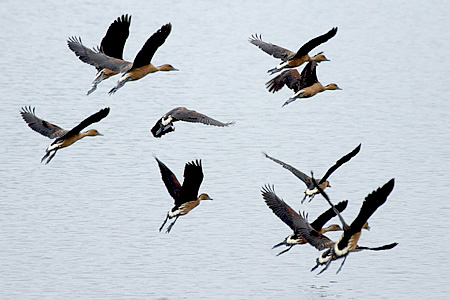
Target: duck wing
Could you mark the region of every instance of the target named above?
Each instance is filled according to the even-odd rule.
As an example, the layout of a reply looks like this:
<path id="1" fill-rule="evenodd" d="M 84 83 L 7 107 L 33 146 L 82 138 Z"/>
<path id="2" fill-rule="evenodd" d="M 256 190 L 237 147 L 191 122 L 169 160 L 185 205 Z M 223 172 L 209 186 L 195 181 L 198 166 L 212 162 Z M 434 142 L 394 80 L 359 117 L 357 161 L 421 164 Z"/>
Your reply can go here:
<path id="1" fill-rule="evenodd" d="M 200 186 L 202 182 L 204 176 L 202 170 L 201 160 L 197 160 L 185 164 L 184 179 L 182 187 L 181 186 L 180 196 L 178 200 L 176 198 L 175 204 L 178 205 L 197 199 Z"/>
<path id="2" fill-rule="evenodd" d="M 123 52 L 126 41 L 129 35 L 129 30 L 131 19 L 131 15 L 129 16 L 126 14 L 119 17 L 110 25 L 104 37 L 101 42 L 100 47 L 100 51 L 108 56 L 119 59 L 123 60 Z"/>
<path id="3" fill-rule="evenodd" d="M 289 50 L 279 46 L 266 42 L 262 41 L 261 36 L 262 35 L 252 35 L 250 39 L 249 37 L 249 42 L 268 54 L 283 61 L 287 61 L 289 57 L 294 55 L 295 53 Z"/>
<path id="4" fill-rule="evenodd" d="M 294 210 L 280 198 L 276 194 L 274 190 L 274 186 L 266 185 L 261 189 L 262 196 L 264 200 L 268 207 L 272 210 L 275 215 L 279 218 L 295 232 L 302 227 L 308 227 L 307 221 Z"/>
<path id="5" fill-rule="evenodd" d="M 294 167 L 275 158 L 274 158 L 263 152 L 264 155 L 268 158 L 279 164 L 283 167 L 291 172 L 298 178 L 305 183 L 308 188 L 309 188 L 313 185 L 311 177 L 308 176 L 304 173 Z"/>
<path id="6" fill-rule="evenodd" d="M 315 61 L 310 61 L 303 69 L 300 76 L 300 83 L 299 90 L 306 88 L 318 82 L 317 76 L 316 73 L 316 68 L 318 63 Z"/>
<path id="7" fill-rule="evenodd" d="M 175 201 L 175 203 L 180 199 L 180 195 L 181 185 L 176 177 L 172 171 L 161 161 L 156 157 L 155 158 L 159 167 L 162 179 L 166 187 L 166 188 L 171 196 Z"/>
<path id="8" fill-rule="evenodd" d="M 319 45 L 327 41 L 336 35 L 338 27 L 334 27 L 326 33 L 322 35 L 312 39 L 299 48 L 299 49 L 292 58 L 298 58 L 303 56 L 307 54 L 313 49 Z"/>
<path id="9" fill-rule="evenodd" d="M 98 122 L 104 118 L 109 114 L 110 109 L 111 108 L 107 107 L 93 114 L 85 119 L 76 126 L 74 127 L 64 135 L 59 138 L 54 142 L 56 142 L 67 137 L 77 134 L 82 130 L 88 126 L 94 123 Z"/>
<path id="10" fill-rule="evenodd" d="M 291 69 L 283 71 L 283 72 L 266 83 L 266 86 L 269 91 L 270 92 L 274 93 L 284 87 L 284 85 L 285 85 L 296 93 L 300 90 L 300 80 L 301 76 L 299 73 L 296 69 Z"/>
<path id="11" fill-rule="evenodd" d="M 347 162 L 352 158 L 358 154 L 360 150 L 361 146 L 361 144 L 358 145 L 358 146 L 349 153 L 345 155 L 337 161 L 336 162 L 335 164 L 328 169 L 326 173 L 321 179 L 319 183 L 319 185 L 327 180 L 328 177 L 336 170 L 342 165 Z"/>
<path id="12" fill-rule="evenodd" d="M 146 65 L 150 64 L 152 58 L 158 48 L 163 44 L 170 33 L 172 27 L 171 23 L 169 23 L 164 25 L 148 39 L 144 45 L 141 49 L 137 54 L 133 62 L 132 69 L 138 68 Z"/>
<path id="13" fill-rule="evenodd" d="M 66 134 L 69 130 L 65 130 L 60 127 L 56 125 L 41 119 L 35 115 L 35 108 L 29 107 L 22 107 L 21 116 L 31 129 L 41 134 L 42 135 L 52 139 L 60 137 Z"/>
<path id="14" fill-rule="evenodd" d="M 328 221 L 332 218 L 336 216 L 336 214 L 333 208 L 330 208 L 320 215 L 316 220 L 311 223 L 311 227 L 317 231 L 320 231 Z M 346 207 L 349 201 L 345 200 L 340 202 L 334 207 L 340 212 L 342 212 Z"/>
<path id="15" fill-rule="evenodd" d="M 69 49 L 73 51 L 78 58 L 85 63 L 89 64 L 93 66 L 98 70 L 104 69 L 108 69 L 117 72 L 124 72 L 128 71 L 131 67 L 131 63 L 118 58 L 111 57 L 102 52 L 98 50 L 93 50 L 86 47 L 82 44 L 81 38 L 77 37 L 70 37 L 67 42 Z"/>
<path id="16" fill-rule="evenodd" d="M 235 123 L 234 122 L 230 122 L 224 123 L 216 120 L 198 112 L 194 110 L 190 110 L 184 107 L 178 107 L 167 113 L 166 116 L 170 115 L 175 119 L 181 121 L 191 122 L 198 123 L 202 123 L 208 125 L 212 125 L 214 126 L 225 127 Z"/>
<path id="17" fill-rule="evenodd" d="M 369 194 L 365 199 L 361 207 L 360 211 L 358 215 L 351 224 L 349 228 L 344 229 L 344 232 L 338 244 L 338 249 L 344 249 L 348 244 L 353 235 L 361 231 L 361 229 L 366 222 L 375 211 L 382 205 L 386 202 L 387 198 L 393 189 L 395 181 L 396 180 L 392 179 L 386 183 L 386 184 Z"/>

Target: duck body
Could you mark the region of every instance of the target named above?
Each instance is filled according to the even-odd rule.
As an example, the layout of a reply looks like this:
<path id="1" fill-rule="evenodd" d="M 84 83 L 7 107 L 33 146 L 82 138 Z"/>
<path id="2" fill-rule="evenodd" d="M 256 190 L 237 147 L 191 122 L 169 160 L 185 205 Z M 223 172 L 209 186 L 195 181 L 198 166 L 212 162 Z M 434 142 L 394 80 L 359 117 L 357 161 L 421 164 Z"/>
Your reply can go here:
<path id="1" fill-rule="evenodd" d="M 173 122 L 182 121 L 194 123 L 201 123 L 207 125 L 222 127 L 226 127 L 235 123 L 233 121 L 225 123 L 216 120 L 210 117 L 198 112 L 194 110 L 187 109 L 186 107 L 176 107 L 163 115 L 156 123 L 152 128 L 151 131 L 154 137 L 159 138 L 166 134 L 175 130 Z"/>
<path id="2" fill-rule="evenodd" d="M 330 29 L 327 33 L 312 39 L 299 48 L 297 52 L 293 52 L 285 48 L 263 41 L 260 35 L 253 35 L 248 41 L 273 57 L 283 60 L 274 68 L 267 71 L 271 74 L 279 72 L 287 68 L 294 68 L 300 66 L 306 62 L 314 61 L 318 62 L 323 61 L 329 61 L 322 52 L 312 57 L 308 53 L 321 44 L 324 43 L 336 35 L 337 31 L 337 27 Z"/>
<path id="3" fill-rule="evenodd" d="M 166 233 L 169 233 L 179 216 L 185 215 L 190 211 L 199 205 L 201 200 L 212 200 L 207 194 L 203 193 L 197 196 L 203 177 L 202 166 L 200 160 L 186 163 L 185 168 L 183 185 L 180 184 L 176 177 L 165 164 L 155 157 L 159 167 L 163 181 L 169 193 L 174 200 L 174 205 L 168 212 L 164 221 L 159 230 L 160 232 L 164 227 L 164 226 L 169 219 L 176 218 L 167 228 Z"/>
<path id="4" fill-rule="evenodd" d="M 350 152 L 337 160 L 335 164 L 330 167 L 322 178 L 318 179 L 314 179 L 291 165 L 284 162 L 268 155 L 268 154 L 263 152 L 263 155 L 273 161 L 281 165 L 281 166 L 289 171 L 306 185 L 306 188 L 304 192 L 304 196 L 301 202 L 302 204 L 306 198 L 309 198 L 309 201 L 313 201 L 312 200 L 316 194 L 320 193 L 317 187 L 318 186 L 323 190 L 328 187 L 330 187 L 330 183 L 328 180 L 329 176 L 335 171 L 342 165 L 347 162 L 351 159 L 358 154 L 361 148 L 361 144 L 360 144 Z M 314 184 L 313 179 L 315 182 Z"/>
<path id="5" fill-rule="evenodd" d="M 307 231 L 309 235 L 322 236 L 324 232 L 342 230 L 339 225 L 333 224 L 327 227 L 323 227 L 325 223 L 335 216 L 337 216 L 333 209 L 329 209 L 320 215 L 315 221 L 310 224 L 307 220 L 307 216 L 299 214 L 280 198 L 276 194 L 273 186 L 267 185 L 260 190 L 267 205 L 273 212 L 280 219 L 293 230 L 293 233 L 289 235 L 280 243 L 272 247 L 272 249 L 283 245 L 289 247 L 276 255 L 278 256 L 288 251 L 295 245 L 302 244 L 306 244 L 307 241 L 304 237 L 304 231 Z M 348 201 L 342 201 L 335 207 L 339 211 L 343 211 L 346 207 Z M 331 245 L 332 241 L 325 237 L 329 242 L 327 246 Z"/>
<path id="6" fill-rule="evenodd" d="M 88 95 L 96 90 L 98 84 L 107 79 L 120 73 L 121 72 L 108 69 L 95 64 L 95 58 L 97 53 L 101 53 L 103 54 L 116 64 L 122 66 L 121 69 L 126 70 L 131 67 L 132 63 L 127 61 L 123 60 L 123 52 L 126 41 L 129 35 L 129 29 L 131 22 L 131 15 L 123 15 L 119 17 L 111 24 L 97 49 L 92 50 L 84 46 L 80 38 L 74 37 L 69 38 L 67 42 L 69 49 L 71 49 L 81 61 L 95 66 L 98 71 L 92 82 L 92 88 L 87 93 Z"/>
<path id="7" fill-rule="evenodd" d="M 326 270 L 332 261 L 342 258 L 344 259 L 337 273 L 341 270 L 346 258 L 349 253 L 366 249 L 369 250 L 386 250 L 394 248 L 399 243 L 393 243 L 376 248 L 362 247 L 358 246 L 358 242 L 360 238 L 362 229 L 370 217 L 379 207 L 385 203 L 394 186 L 394 179 L 391 179 L 381 187 L 371 193 L 365 198 L 358 215 L 350 225 L 347 225 L 341 216 L 337 212 L 343 224 L 344 231 L 339 240 L 330 247 L 319 256 L 316 261 L 316 266 L 311 270 L 313 270 L 322 265 L 326 265 L 319 274 Z M 319 189 L 331 206 L 333 206 L 328 197 L 323 191 Z M 309 236 L 304 237 L 311 243 L 315 243 L 314 239 Z"/>
<path id="8" fill-rule="evenodd" d="M 307 64 L 303 70 L 300 77 L 299 90 L 295 91 L 294 95 L 289 98 L 282 106 L 283 107 L 292 102 L 300 98 L 308 98 L 312 97 L 321 92 L 328 90 L 342 90 L 334 83 L 328 84 L 327 86 L 323 86 L 318 80 L 316 70 L 318 62 L 312 61 Z"/>
<path id="9" fill-rule="evenodd" d="M 46 165 L 50 162 L 56 154 L 59 149 L 66 148 L 87 136 L 93 136 L 102 135 L 96 129 L 91 129 L 85 132 L 80 131 L 93 123 L 98 122 L 107 116 L 110 110 L 109 108 L 105 108 L 83 120 L 82 122 L 70 130 L 65 130 L 56 125 L 39 118 L 35 115 L 35 109 L 30 107 L 24 107 L 21 112 L 22 117 L 31 129 L 41 134 L 50 138 L 55 138 L 55 141 L 46 149 L 46 153 L 41 160 L 42 163 L 47 158 Z"/>

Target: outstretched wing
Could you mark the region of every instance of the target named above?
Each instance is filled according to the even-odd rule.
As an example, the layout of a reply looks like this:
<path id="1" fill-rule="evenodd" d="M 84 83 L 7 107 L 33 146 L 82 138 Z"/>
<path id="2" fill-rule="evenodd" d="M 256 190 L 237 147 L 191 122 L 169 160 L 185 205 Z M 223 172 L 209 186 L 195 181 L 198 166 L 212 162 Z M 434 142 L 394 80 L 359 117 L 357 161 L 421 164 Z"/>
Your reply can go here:
<path id="1" fill-rule="evenodd" d="M 174 174 L 173 173 L 167 166 L 156 157 L 155 158 L 158 164 L 161 174 L 162 179 L 169 193 L 176 203 L 180 196 L 181 185 Z"/>
<path id="2" fill-rule="evenodd" d="M 64 136 L 60 137 L 60 139 L 66 138 L 76 134 L 88 126 L 94 123 L 98 122 L 104 118 L 109 114 L 110 108 L 108 107 L 103 109 L 102 109 L 85 119 L 76 126 L 66 133 Z"/>
<path id="3" fill-rule="evenodd" d="M 349 153 L 344 156 L 337 161 L 333 166 L 328 169 L 326 173 L 321 179 L 319 183 L 320 184 L 324 182 L 325 182 L 330 175 L 343 164 L 347 162 L 357 154 L 359 153 L 361 146 L 361 144 L 358 145 L 358 146 Z"/>
<path id="4" fill-rule="evenodd" d="M 356 233 L 360 231 L 363 226 L 373 213 L 382 205 L 386 202 L 387 198 L 393 189 L 395 181 L 396 180 L 392 179 L 386 183 L 386 184 L 369 194 L 365 199 L 361 207 L 360 211 L 358 215 L 351 224 L 349 228 L 345 229 L 341 239 L 338 243 L 338 248 L 342 249 L 346 247 L 351 237 Z"/>
<path id="5" fill-rule="evenodd" d="M 296 69 L 291 69 L 283 71 L 283 72 L 266 83 L 266 86 L 269 91 L 270 92 L 274 93 L 282 88 L 283 88 L 285 84 L 289 89 L 293 90 L 295 93 L 299 91 L 300 83 L 300 79 L 301 77 L 299 73 Z"/>
<path id="6" fill-rule="evenodd" d="M 184 173 L 184 179 L 183 184 L 181 188 L 180 195 L 179 199 L 175 199 L 175 205 L 180 205 L 186 202 L 191 201 L 197 199 L 200 186 L 202 182 L 204 176 L 202 170 L 201 160 L 197 160 L 187 163 L 186 162 Z"/>
<path id="7" fill-rule="evenodd" d="M 295 54 L 291 51 L 282 47 L 266 42 L 262 41 L 261 36 L 262 35 L 255 34 L 257 35 L 252 35 L 250 39 L 249 37 L 249 42 L 254 45 L 261 49 L 261 50 L 274 57 L 280 59 L 284 61 L 287 61 L 290 56 L 294 55 Z"/>
<path id="8" fill-rule="evenodd" d="M 263 152 L 264 155 L 268 158 L 279 164 L 291 172 L 297 177 L 304 182 L 309 188 L 312 183 L 311 178 L 304 173 L 290 165 L 279 160 L 270 156 L 267 154 Z"/>
<path id="9" fill-rule="evenodd" d="M 205 125 L 210 125 L 224 127 L 225 127 L 235 123 L 234 122 L 230 122 L 224 123 L 216 120 L 198 112 L 194 110 L 190 110 L 184 107 L 178 107 L 167 113 L 166 115 L 170 115 L 174 118 L 181 121 L 200 123 L 207 124 Z"/>
<path id="10" fill-rule="evenodd" d="M 316 73 L 316 68 L 318 63 L 315 61 L 310 61 L 304 68 L 301 73 L 300 83 L 299 90 L 310 86 L 318 82 L 317 76 Z"/>
<path id="11" fill-rule="evenodd" d="M 118 58 L 111 57 L 107 55 L 102 52 L 93 50 L 86 47 L 82 44 L 81 38 L 74 37 L 70 37 L 67 42 L 69 47 L 76 55 L 80 60 L 97 68 L 97 70 L 108 69 L 117 72 L 124 72 L 128 71 L 131 67 L 131 63 Z"/>
<path id="12" fill-rule="evenodd" d="M 287 204 L 280 198 L 275 194 L 274 186 L 266 185 L 262 187 L 261 192 L 264 200 L 268 207 L 272 210 L 274 214 L 278 217 L 295 232 L 302 227 L 307 227 L 307 221 L 295 211 Z"/>
<path id="13" fill-rule="evenodd" d="M 293 58 L 298 58 L 303 56 L 307 54 L 313 49 L 319 45 L 327 41 L 336 35 L 338 27 L 334 27 L 326 33 L 322 35 L 312 39 L 299 48 L 299 49 Z"/>
<path id="14" fill-rule="evenodd" d="M 63 129 L 56 125 L 41 119 L 35 115 L 35 108 L 29 107 L 22 107 L 21 115 L 24 120 L 28 125 L 31 129 L 43 135 L 52 139 L 60 137 L 67 133 L 69 131 Z"/>
<path id="15" fill-rule="evenodd" d="M 126 15 L 119 17 L 110 25 L 104 37 L 101 42 L 100 46 L 100 50 L 108 56 L 119 59 L 123 59 L 123 52 L 126 41 L 129 35 L 129 29 L 131 20 L 131 16 Z"/>
<path id="16" fill-rule="evenodd" d="M 305 240 L 314 247 L 320 251 L 321 250 L 332 247 L 335 243 L 330 239 L 328 237 L 313 229 L 311 230 L 301 230 L 300 233 Z"/>
<path id="17" fill-rule="evenodd" d="M 152 58 L 158 48 L 163 44 L 170 33 L 172 27 L 171 23 L 167 23 L 169 24 L 164 25 L 148 39 L 136 56 L 133 62 L 132 68 L 138 68 L 150 64 Z"/>
<path id="18" fill-rule="evenodd" d="M 328 221 L 332 218 L 336 216 L 336 214 L 333 208 L 330 208 L 320 215 L 316 220 L 311 223 L 311 227 L 318 231 L 320 231 Z M 346 207 L 349 201 L 345 200 L 340 202 L 334 207 L 340 212 L 342 212 Z"/>

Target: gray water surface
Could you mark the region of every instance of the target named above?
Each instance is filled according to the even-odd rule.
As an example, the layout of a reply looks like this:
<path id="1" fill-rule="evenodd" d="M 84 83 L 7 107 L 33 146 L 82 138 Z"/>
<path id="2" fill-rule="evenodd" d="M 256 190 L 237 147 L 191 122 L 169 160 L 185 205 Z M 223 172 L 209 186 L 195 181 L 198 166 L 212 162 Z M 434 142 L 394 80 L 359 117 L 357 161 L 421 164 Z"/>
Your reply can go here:
<path id="1" fill-rule="evenodd" d="M 373 3 L 322 1 L 318 3 L 282 2 L 231 1 L 221 4 L 205 1 L 78 1 L 70 5 L 55 1 L 24 2 L 4 1 L 0 3 L 2 71 L 0 75 L 1 110 L 0 223 L 0 299 L 443 299 L 448 297 L 448 224 L 450 187 L 446 176 L 450 168 L 448 79 L 450 39 L 447 5 L 442 1 L 377 1 Z M 370 218 L 371 232 L 363 232 L 360 245 L 377 246 L 397 241 L 399 245 L 391 251 L 351 253 L 340 274 L 336 275 L 339 263 L 333 263 L 328 271 L 318 276 L 310 270 L 320 252 L 307 245 L 297 246 L 279 258 L 271 248 L 291 232 L 266 206 L 260 194 L 261 185 L 274 183 L 277 194 L 297 210 L 306 210 L 312 220 L 328 207 L 320 196 L 309 204 L 299 205 L 305 187 L 292 174 L 262 156 L 262 150 L 305 171 L 323 174 L 337 159 L 361 143 L 361 153 L 333 174 L 329 194 L 333 201 L 350 200 L 344 216 L 349 223 L 357 214 L 365 195 L 395 176 L 396 185 L 387 202 Z M 172 63 L 180 72 L 152 74 L 139 81 L 128 83 L 112 97 L 107 94 L 118 78 L 104 80 L 92 95 L 85 96 L 96 69 L 79 61 L 67 47 L 66 38 L 80 35 L 86 46 L 97 46 L 110 23 L 124 12 L 132 15 L 131 30 L 124 52 L 125 59 L 132 60 L 147 38 L 165 23 L 171 22 L 174 30 L 152 59 L 153 64 Z M 280 107 L 291 94 L 286 88 L 275 94 L 268 93 L 263 84 L 271 78 L 266 72 L 279 62 L 246 41 L 251 34 L 260 33 L 263 39 L 295 51 L 305 41 L 326 32 L 338 25 L 337 36 L 314 50 L 323 51 L 331 61 L 321 63 L 316 71 L 322 84 L 335 82 L 344 90 L 324 92 L 313 98 Z M 173 203 L 162 181 L 153 155 L 160 157 L 181 181 L 185 162 L 202 159 L 205 176 L 200 191 L 208 193 L 215 201 L 205 201 L 188 215 L 180 218 L 169 235 L 157 231 Z M 37 116 L 68 129 L 103 107 L 111 107 L 111 115 L 93 126 L 105 135 L 87 139 L 59 152 L 48 166 L 39 163 L 50 140 L 30 130 L 19 116 L 21 106 L 36 106 Z M 175 131 L 159 139 L 152 138 L 150 128 L 162 114 L 177 106 L 185 106 L 222 121 L 237 121 L 233 127 L 221 128 L 178 122 Z M 330 233 L 329 238 L 338 239 L 339 233 Z"/>

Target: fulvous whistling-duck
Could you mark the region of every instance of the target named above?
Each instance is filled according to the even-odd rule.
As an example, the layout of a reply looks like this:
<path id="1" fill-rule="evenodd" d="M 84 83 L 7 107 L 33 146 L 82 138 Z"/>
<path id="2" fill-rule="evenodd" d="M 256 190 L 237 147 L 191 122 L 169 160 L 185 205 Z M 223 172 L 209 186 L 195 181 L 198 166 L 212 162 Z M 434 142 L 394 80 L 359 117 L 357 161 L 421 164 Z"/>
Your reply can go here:
<path id="1" fill-rule="evenodd" d="M 337 31 L 337 27 L 330 29 L 327 33 L 312 39 L 299 48 L 299 50 L 295 53 L 289 50 L 273 44 L 262 41 L 261 36 L 253 35 L 248 41 L 258 47 L 265 52 L 274 57 L 282 60 L 282 62 L 274 68 L 267 71 L 271 74 L 278 72 L 286 68 L 292 68 L 297 67 L 301 65 L 306 62 L 313 61 L 319 62 L 322 61 L 329 61 L 322 52 L 312 57 L 310 57 L 308 53 L 313 49 L 336 35 Z"/>
<path id="2" fill-rule="evenodd" d="M 343 90 L 334 83 L 324 86 L 319 82 L 317 78 L 316 71 L 317 61 L 311 61 L 306 65 L 301 74 L 300 85 L 300 89 L 292 96 L 282 105 L 283 107 L 299 98 L 309 98 L 314 96 L 317 94 L 326 90 Z"/>
<path id="3" fill-rule="evenodd" d="M 23 107 L 21 113 L 22 117 L 31 129 L 39 133 L 52 139 L 57 138 L 46 150 L 46 155 L 41 159 L 41 163 L 48 157 L 46 164 L 48 164 L 56 154 L 59 149 L 67 147 L 86 136 L 93 136 L 102 135 L 97 130 L 93 129 L 81 133 L 81 130 L 94 123 L 98 122 L 107 116 L 111 108 L 105 108 L 90 116 L 74 127 L 70 130 L 65 130 L 56 125 L 39 118 L 35 115 L 35 109 L 30 107 Z"/>
<path id="4" fill-rule="evenodd" d="M 192 122 L 197 123 L 202 123 L 208 125 L 212 125 L 214 126 L 225 127 L 235 123 L 233 121 L 225 123 L 221 122 L 209 117 L 194 110 L 190 110 L 184 107 L 176 107 L 165 114 L 158 120 L 151 130 L 153 136 L 158 138 L 162 136 L 167 133 L 174 131 L 175 129 L 173 122 L 180 121 Z"/>
<path id="5" fill-rule="evenodd" d="M 131 20 L 131 16 L 123 15 L 117 18 L 109 27 L 106 34 L 102 40 L 99 48 L 92 50 L 84 46 L 81 41 L 81 38 L 73 37 L 69 38 L 67 42 L 69 47 L 79 58 L 82 61 L 89 64 L 94 65 L 91 60 L 91 57 L 95 56 L 95 52 L 101 52 L 113 59 L 115 59 L 116 63 L 123 65 L 122 68 L 131 68 L 132 63 L 123 60 L 123 50 L 127 39 L 129 35 L 129 29 Z M 95 91 L 100 82 L 119 73 L 119 72 L 96 66 L 98 72 L 94 78 L 92 84 L 92 88 L 87 93 L 88 95 Z"/>
<path id="6" fill-rule="evenodd" d="M 261 190 L 263 197 L 268 207 L 286 224 L 295 232 L 287 236 L 283 242 L 275 245 L 272 249 L 283 245 L 289 247 L 278 254 L 278 256 L 290 250 L 295 244 L 306 244 L 307 242 L 302 236 L 300 232 L 302 227 L 296 225 L 299 224 L 298 218 L 304 218 L 280 198 L 275 193 L 274 186 L 266 185 Z M 322 234 L 329 231 L 338 231 L 343 229 L 339 225 L 333 224 L 327 227 L 323 228 L 326 222 L 327 222 L 336 215 L 332 207 L 319 216 L 315 221 L 309 224 L 305 217 L 305 221 L 312 229 Z M 338 211 L 341 212 L 346 208 L 348 201 L 344 200 L 335 206 Z"/>
<path id="7" fill-rule="evenodd" d="M 180 184 L 176 177 L 167 166 L 155 157 L 161 172 L 162 179 L 169 193 L 174 200 L 174 207 L 171 208 L 167 214 L 166 218 L 159 229 L 161 231 L 168 219 L 176 218 L 167 228 L 166 232 L 168 234 L 180 215 L 185 215 L 199 204 L 201 200 L 213 200 L 207 194 L 203 193 L 198 196 L 198 192 L 203 179 L 202 165 L 200 160 L 190 162 L 185 165 L 183 186 Z"/>
<path id="8" fill-rule="evenodd" d="M 312 180 L 312 178 L 294 167 L 275 158 L 274 158 L 263 152 L 264 155 L 268 158 L 279 164 L 294 174 L 298 178 L 305 183 L 307 187 L 304 193 L 304 197 L 301 202 L 302 204 L 308 196 L 310 201 L 313 199 L 315 195 L 319 193 Z M 323 189 L 330 186 L 329 180 L 327 180 L 330 175 L 342 165 L 347 162 L 357 154 L 359 153 L 361 147 L 360 143 L 356 148 L 349 153 L 345 155 L 341 158 L 332 166 L 328 169 L 324 176 L 320 179 L 316 179 L 318 185 Z"/>
<path id="9" fill-rule="evenodd" d="M 326 242 L 327 238 L 323 236 L 315 236 L 304 233 L 303 237 L 312 245 L 319 250 L 328 249 L 319 256 L 316 261 L 316 265 L 311 271 L 315 270 L 318 266 L 326 264 L 319 274 L 323 272 L 328 268 L 332 261 L 341 258 L 345 258 L 337 271 L 339 273 L 349 253 L 364 250 L 386 250 L 394 248 L 399 243 L 393 243 L 378 247 L 362 247 L 357 245 L 359 239 L 361 235 L 361 229 L 370 217 L 377 209 L 379 207 L 385 203 L 394 186 L 394 179 L 390 179 L 386 184 L 369 194 L 365 199 L 358 215 L 354 220 L 351 225 L 348 225 L 337 210 L 335 210 L 343 225 L 344 232 L 338 241 L 331 246 Z M 326 194 L 317 184 L 316 186 L 320 192 L 333 208 L 335 208 Z"/>
<path id="10" fill-rule="evenodd" d="M 82 61 L 101 69 L 108 69 L 115 72 L 124 73 L 119 80 L 116 86 L 109 91 L 110 96 L 123 86 L 126 82 L 140 79 L 151 73 L 159 71 L 179 71 L 170 64 L 165 64 L 157 67 L 151 64 L 151 60 L 156 51 L 165 41 L 171 31 L 172 25 L 169 23 L 164 25 L 148 39 L 136 56 L 132 64 L 128 62 L 111 57 L 99 51 L 95 52 L 95 51 L 86 52 L 89 57 Z"/>

